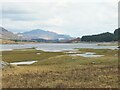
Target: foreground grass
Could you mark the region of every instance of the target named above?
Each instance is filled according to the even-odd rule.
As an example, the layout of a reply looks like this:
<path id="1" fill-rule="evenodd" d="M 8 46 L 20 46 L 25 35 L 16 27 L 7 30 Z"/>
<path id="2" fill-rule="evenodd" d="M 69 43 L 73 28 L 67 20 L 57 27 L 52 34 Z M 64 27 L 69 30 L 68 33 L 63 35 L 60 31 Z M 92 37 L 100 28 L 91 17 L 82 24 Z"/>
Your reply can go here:
<path id="1" fill-rule="evenodd" d="M 118 58 L 116 55 L 118 51 L 117 50 L 103 49 L 79 49 L 80 53 L 91 52 L 96 52 L 96 54 L 105 55 L 105 56 L 98 58 L 88 58 L 77 56 L 71 56 L 62 52 L 49 52 L 37 51 L 33 49 L 24 49 L 26 50 L 21 50 L 7 51 L 3 52 L 3 60 L 9 62 L 31 60 L 37 60 L 38 62 L 28 66 L 15 66 L 11 68 L 5 68 L 3 71 L 3 88 L 28 88 L 41 88 L 45 87 L 50 88 L 117 88 L 118 86 L 119 81 L 118 80 Z M 40 54 L 35 54 L 37 53 L 42 53 Z"/>

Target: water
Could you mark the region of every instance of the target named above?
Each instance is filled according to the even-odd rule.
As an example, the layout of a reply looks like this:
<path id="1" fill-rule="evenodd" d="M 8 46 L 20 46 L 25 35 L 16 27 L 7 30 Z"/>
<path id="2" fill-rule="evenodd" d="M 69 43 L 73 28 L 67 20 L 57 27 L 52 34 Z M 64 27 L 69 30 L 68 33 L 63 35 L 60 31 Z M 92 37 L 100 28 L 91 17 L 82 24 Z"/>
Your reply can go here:
<path id="1" fill-rule="evenodd" d="M 35 53 L 38 54 L 42 54 L 40 53 Z"/>
<path id="2" fill-rule="evenodd" d="M 89 55 L 93 55 L 97 53 L 92 52 L 87 52 L 84 54 Z"/>
<path id="3" fill-rule="evenodd" d="M 70 56 L 76 56 L 89 57 L 101 57 L 105 55 L 96 55 L 96 53 L 91 52 L 87 52 L 83 54 L 70 54 Z"/>
<path id="4" fill-rule="evenodd" d="M 98 46 L 97 43 L 44 43 L 40 44 L 8 44 L 0 45 L 0 50 L 2 51 L 6 51 L 16 49 L 20 49 L 29 48 L 36 47 L 37 50 L 50 51 L 54 52 L 68 50 L 73 50 L 75 48 L 86 48 L 101 49 L 117 49 L 117 46 Z"/>
<path id="5" fill-rule="evenodd" d="M 38 61 L 25 61 L 23 62 L 14 62 L 9 64 L 16 65 L 29 65 L 34 63 Z"/>

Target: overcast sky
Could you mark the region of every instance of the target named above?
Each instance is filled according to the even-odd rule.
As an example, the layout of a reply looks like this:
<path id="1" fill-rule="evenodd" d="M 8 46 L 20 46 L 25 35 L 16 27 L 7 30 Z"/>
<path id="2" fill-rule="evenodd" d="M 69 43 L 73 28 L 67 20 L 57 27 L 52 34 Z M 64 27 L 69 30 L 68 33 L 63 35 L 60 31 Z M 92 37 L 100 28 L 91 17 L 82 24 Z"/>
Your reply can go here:
<path id="1" fill-rule="evenodd" d="M 7 2 L 11 0 L 4 0 L 2 2 L 1 10 L 0 8 L 2 15 L 2 22 L 1 26 L 2 26 L 10 31 L 15 32 L 22 32 L 29 31 L 35 29 L 41 29 L 51 31 L 62 34 L 66 34 L 70 35 L 74 37 L 80 37 L 84 35 L 95 34 L 101 33 L 104 32 L 112 32 L 113 34 L 114 30 L 118 27 L 118 0 L 73 0 L 37 0 L 24 0 L 24 2 L 19 0 L 12 0 L 9 2 Z"/>

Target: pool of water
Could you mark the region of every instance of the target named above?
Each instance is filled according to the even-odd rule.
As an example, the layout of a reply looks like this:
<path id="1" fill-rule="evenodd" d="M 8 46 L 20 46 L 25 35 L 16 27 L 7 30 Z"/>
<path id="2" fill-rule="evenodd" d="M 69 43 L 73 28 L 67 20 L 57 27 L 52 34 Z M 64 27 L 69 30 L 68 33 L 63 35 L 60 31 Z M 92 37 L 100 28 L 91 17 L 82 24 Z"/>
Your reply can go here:
<path id="1" fill-rule="evenodd" d="M 89 57 L 101 57 L 105 55 L 96 55 L 96 53 L 92 52 L 87 52 L 83 54 L 70 54 L 70 56 L 76 56 Z"/>
<path id="2" fill-rule="evenodd" d="M 25 61 L 23 62 L 17 62 L 9 63 L 12 65 L 30 65 L 38 61 Z"/>

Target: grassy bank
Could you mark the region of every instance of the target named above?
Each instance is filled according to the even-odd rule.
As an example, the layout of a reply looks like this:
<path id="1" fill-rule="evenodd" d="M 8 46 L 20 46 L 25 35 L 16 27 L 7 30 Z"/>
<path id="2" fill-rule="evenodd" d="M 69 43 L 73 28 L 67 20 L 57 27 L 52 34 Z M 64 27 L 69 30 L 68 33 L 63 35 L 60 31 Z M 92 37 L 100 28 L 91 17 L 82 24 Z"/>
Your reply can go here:
<path id="1" fill-rule="evenodd" d="M 118 46 L 118 43 L 98 43 L 100 44 L 96 44 L 99 46 Z"/>
<path id="2" fill-rule="evenodd" d="M 91 52 L 95 52 L 95 53 L 100 55 L 104 55 L 103 57 L 97 58 L 99 57 L 89 58 L 78 56 L 70 56 L 69 54 L 62 52 L 50 52 L 38 51 L 34 49 L 22 49 L 24 50 L 4 51 L 3 54 L 3 60 L 8 62 L 23 61 L 37 60 L 38 62 L 31 65 L 25 66 L 15 66 L 11 68 L 8 67 L 8 68 L 3 69 L 3 86 L 4 88 L 8 87 L 15 88 L 24 88 L 28 87 L 32 88 L 33 87 L 40 88 L 44 87 L 55 88 L 67 88 L 65 87 L 71 88 L 75 88 L 73 87 L 80 88 L 112 88 L 117 88 L 118 86 L 118 63 L 117 50 L 103 49 L 79 49 L 80 52 L 79 53 Z"/>

